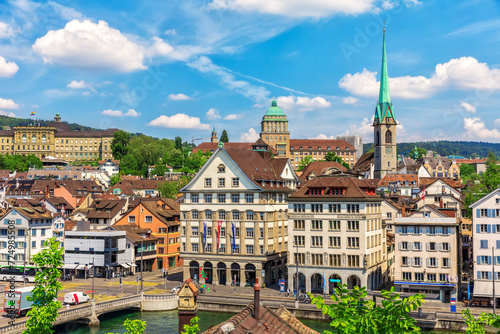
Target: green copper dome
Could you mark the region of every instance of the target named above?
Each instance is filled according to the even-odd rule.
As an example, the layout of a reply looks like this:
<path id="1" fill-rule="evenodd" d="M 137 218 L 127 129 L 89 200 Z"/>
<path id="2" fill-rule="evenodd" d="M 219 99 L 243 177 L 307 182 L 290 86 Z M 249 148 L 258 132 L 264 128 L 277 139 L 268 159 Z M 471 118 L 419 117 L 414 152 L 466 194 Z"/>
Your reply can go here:
<path id="1" fill-rule="evenodd" d="M 281 108 L 280 109 L 277 105 L 276 99 L 272 101 L 272 106 L 268 109 L 265 115 L 266 116 L 286 116 Z"/>

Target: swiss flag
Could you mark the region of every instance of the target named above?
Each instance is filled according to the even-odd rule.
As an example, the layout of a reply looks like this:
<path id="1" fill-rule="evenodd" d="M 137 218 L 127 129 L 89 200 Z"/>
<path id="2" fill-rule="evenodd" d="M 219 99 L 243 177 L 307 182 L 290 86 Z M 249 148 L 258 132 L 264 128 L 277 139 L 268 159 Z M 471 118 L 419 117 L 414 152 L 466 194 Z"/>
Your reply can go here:
<path id="1" fill-rule="evenodd" d="M 425 185 L 421 195 L 421 199 L 424 200 L 425 200 Z"/>

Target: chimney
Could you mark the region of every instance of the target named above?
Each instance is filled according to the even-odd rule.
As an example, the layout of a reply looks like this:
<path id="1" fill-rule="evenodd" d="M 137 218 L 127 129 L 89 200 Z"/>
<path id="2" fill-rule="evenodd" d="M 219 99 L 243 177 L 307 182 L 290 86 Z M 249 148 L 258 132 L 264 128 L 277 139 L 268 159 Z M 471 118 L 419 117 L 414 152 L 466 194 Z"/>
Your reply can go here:
<path id="1" fill-rule="evenodd" d="M 402 217 L 405 217 L 406 215 L 406 207 L 404 202 L 402 205 Z"/>
<path id="2" fill-rule="evenodd" d="M 254 316 L 253 314 L 254 319 L 258 321 L 260 316 L 259 312 L 260 310 L 260 286 L 258 283 L 258 278 L 256 278 L 256 282 L 254 286 Z"/>

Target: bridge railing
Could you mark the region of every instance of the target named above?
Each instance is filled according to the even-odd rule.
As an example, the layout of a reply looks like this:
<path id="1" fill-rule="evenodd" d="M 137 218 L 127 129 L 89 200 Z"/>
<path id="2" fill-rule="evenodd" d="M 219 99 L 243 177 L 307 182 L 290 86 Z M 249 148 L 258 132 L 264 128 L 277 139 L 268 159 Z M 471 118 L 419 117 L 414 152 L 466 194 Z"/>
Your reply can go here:
<path id="1" fill-rule="evenodd" d="M 92 315 L 92 306 L 90 305 L 89 305 L 69 310 L 59 311 L 59 315 L 57 319 L 56 320 L 56 324 L 69 318 L 74 318 L 79 319 L 77 318 L 87 317 Z"/>
<path id="2" fill-rule="evenodd" d="M 123 305 L 127 304 L 137 304 L 141 302 L 141 297 L 140 295 L 138 296 L 134 296 L 121 298 L 109 301 L 104 302 L 96 303 L 96 311 L 98 314 L 101 310 L 109 308 L 114 308 L 114 307 Z"/>
<path id="3" fill-rule="evenodd" d="M 164 300 L 177 299 L 177 295 L 173 294 L 174 295 L 144 295 L 144 300 L 151 301 L 159 301 Z"/>

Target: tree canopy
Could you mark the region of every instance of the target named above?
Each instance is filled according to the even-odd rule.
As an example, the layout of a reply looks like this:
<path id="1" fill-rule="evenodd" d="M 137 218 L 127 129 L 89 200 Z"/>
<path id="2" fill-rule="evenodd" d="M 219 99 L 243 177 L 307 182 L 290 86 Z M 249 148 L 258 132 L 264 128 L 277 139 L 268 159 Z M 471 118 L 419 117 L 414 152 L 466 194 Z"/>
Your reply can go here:
<path id="1" fill-rule="evenodd" d="M 298 171 L 301 171 L 312 162 L 313 162 L 313 160 L 312 156 L 306 156 L 299 162 Z"/>
<path id="2" fill-rule="evenodd" d="M 34 167 L 40 169 L 43 167 L 42 161 L 38 157 L 33 154 L 26 155 L 28 156 L 20 155 L 0 155 L 0 169 L 3 169 L 12 171 L 23 172 L 27 172 L 30 167 Z"/>
<path id="3" fill-rule="evenodd" d="M 345 162 L 340 156 L 338 156 L 333 152 L 327 152 L 325 155 L 325 161 L 334 161 L 339 163 L 344 167 L 347 169 L 350 169 L 350 165 Z"/>
<path id="4" fill-rule="evenodd" d="M 226 130 L 223 130 L 220 138 L 220 142 L 227 143 L 229 142 L 228 135 Z"/>

